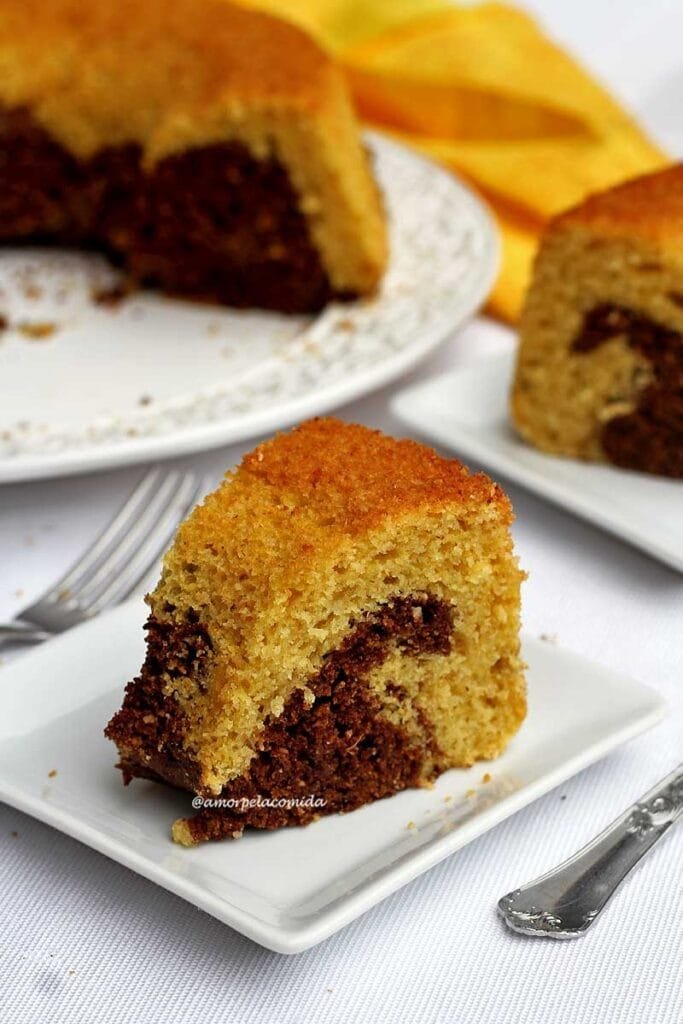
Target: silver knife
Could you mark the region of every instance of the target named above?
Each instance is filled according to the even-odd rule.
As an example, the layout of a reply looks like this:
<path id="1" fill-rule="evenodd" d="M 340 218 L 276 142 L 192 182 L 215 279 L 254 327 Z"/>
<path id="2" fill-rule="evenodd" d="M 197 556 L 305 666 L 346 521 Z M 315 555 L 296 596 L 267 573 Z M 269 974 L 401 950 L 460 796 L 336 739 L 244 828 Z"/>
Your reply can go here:
<path id="1" fill-rule="evenodd" d="M 664 834 L 683 817 L 683 764 L 679 766 L 643 796 L 591 842 L 550 872 L 502 897 L 498 903 L 498 910 L 508 926 L 515 931 L 526 935 L 564 939 L 582 936 L 594 922 L 625 877 Z"/>

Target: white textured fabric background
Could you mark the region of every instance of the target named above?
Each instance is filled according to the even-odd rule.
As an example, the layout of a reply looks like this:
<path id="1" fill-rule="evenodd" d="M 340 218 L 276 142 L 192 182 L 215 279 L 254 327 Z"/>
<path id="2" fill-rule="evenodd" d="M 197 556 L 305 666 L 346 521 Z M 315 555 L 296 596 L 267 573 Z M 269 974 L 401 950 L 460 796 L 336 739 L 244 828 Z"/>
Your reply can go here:
<path id="1" fill-rule="evenodd" d="M 530 575 L 524 597 L 525 628 L 533 634 L 556 634 L 559 643 L 651 684 L 670 701 L 667 721 L 490 832 L 317 948 L 289 959 L 262 949 L 187 904 L 83 846 L 0 804 L 0 1021 L 5 1022 L 219 1022 L 411 1022 L 563 1024 L 679 1024 L 683 1019 L 683 828 L 672 833 L 634 873 L 593 931 L 577 942 L 561 943 L 512 936 L 497 920 L 494 909 L 498 896 L 565 858 L 680 760 L 683 749 L 683 580 L 656 562 L 518 489 L 510 487 L 518 518 L 515 531 L 520 557 Z M 681 42 L 683 7 L 680 1 L 536 0 L 549 29 L 577 52 L 643 117 L 657 137 L 675 152 L 683 150 Z M 134 482 L 138 469 L 0 489 L 0 619 L 9 615 L 48 585 L 78 553 Z M 513 343 L 511 333 L 480 318 L 413 376 L 424 377 Z M 387 411 L 390 389 L 342 410 L 342 416 L 402 433 Z M 249 445 L 184 460 L 207 468 L 217 478 Z"/>

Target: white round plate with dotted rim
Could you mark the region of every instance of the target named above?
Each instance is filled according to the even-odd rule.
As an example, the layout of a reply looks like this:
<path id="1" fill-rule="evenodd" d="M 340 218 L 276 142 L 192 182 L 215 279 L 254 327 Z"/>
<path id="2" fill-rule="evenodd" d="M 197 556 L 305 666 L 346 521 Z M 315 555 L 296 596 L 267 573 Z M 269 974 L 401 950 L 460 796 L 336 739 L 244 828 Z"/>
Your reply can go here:
<path id="1" fill-rule="evenodd" d="M 116 274 L 103 259 L 93 254 L 29 249 L 0 251 L 0 310 L 5 322 L 0 337 L 0 483 L 59 476 L 177 455 L 242 441 L 333 409 L 402 376 L 467 320 L 486 298 L 497 268 L 498 244 L 495 226 L 481 201 L 451 174 L 394 142 L 374 134 L 368 136 L 389 215 L 391 259 L 380 293 L 375 299 L 328 306 L 316 317 L 289 316 L 181 302 L 143 291 L 112 305 L 95 302 L 92 296 L 115 285 Z"/>

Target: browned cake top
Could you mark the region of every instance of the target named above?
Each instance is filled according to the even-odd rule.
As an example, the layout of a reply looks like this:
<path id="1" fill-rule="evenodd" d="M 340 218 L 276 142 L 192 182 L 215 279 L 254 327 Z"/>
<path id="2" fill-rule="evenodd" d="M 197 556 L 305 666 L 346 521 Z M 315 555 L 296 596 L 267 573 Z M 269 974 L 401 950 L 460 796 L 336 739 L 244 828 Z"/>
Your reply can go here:
<path id="1" fill-rule="evenodd" d="M 411 508 L 436 507 L 447 502 L 461 502 L 465 504 L 495 504 L 508 518 L 512 518 L 509 501 L 501 489 L 482 473 L 472 474 L 458 460 L 441 458 L 433 449 L 410 440 L 396 440 L 377 431 L 331 418 L 318 418 L 261 445 L 245 457 L 239 471 L 254 475 L 330 524 L 352 532 L 366 528 L 374 522 Z"/>
<path id="2" fill-rule="evenodd" d="M 224 0 L 12 0 L 4 0 L 0 8 L 0 101 L 8 106 L 27 104 L 38 111 L 57 133 L 85 151 L 88 147 L 79 120 L 115 144 L 127 135 L 141 143 L 169 111 L 201 117 L 218 102 L 259 101 L 314 106 L 324 98 L 324 77 L 334 71 L 330 58 L 297 27 L 261 12 L 245 9 Z"/>
<path id="3" fill-rule="evenodd" d="M 663 170 L 632 179 L 610 189 L 591 196 L 582 203 L 555 218 L 550 227 L 583 226 L 596 235 L 612 237 L 632 237 L 662 245 L 671 244 L 679 245 L 683 238 L 683 164 L 676 164 Z"/>

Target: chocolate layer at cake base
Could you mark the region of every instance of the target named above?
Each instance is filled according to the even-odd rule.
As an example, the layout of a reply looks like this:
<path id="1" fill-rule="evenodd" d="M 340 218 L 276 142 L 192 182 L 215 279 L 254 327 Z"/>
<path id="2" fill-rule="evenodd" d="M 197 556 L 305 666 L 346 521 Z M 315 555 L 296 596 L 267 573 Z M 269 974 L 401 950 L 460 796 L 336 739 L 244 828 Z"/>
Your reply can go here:
<path id="1" fill-rule="evenodd" d="M 86 160 L 78 160 L 47 133 L 25 109 L 0 109 L 0 243 L 53 245 L 101 250 L 138 286 L 157 287 L 172 295 L 240 307 L 259 307 L 294 313 L 317 311 L 333 298 L 353 298 L 350 292 L 338 293 L 330 285 L 286 169 L 276 158 L 256 159 L 243 143 L 235 141 L 202 146 L 168 156 L 148 170 L 143 167 L 141 146 L 132 144 L 105 149 Z"/>
<path id="2" fill-rule="evenodd" d="M 392 649 L 397 649 L 407 658 L 421 654 L 444 655 L 450 654 L 455 618 L 453 607 L 432 596 L 423 594 L 396 598 L 353 624 L 339 649 L 328 653 L 320 670 L 306 685 L 313 698 L 312 704 L 299 689 L 288 700 L 281 715 L 266 722 L 257 753 L 245 773 L 225 786 L 219 797 L 206 796 L 204 809 L 191 819 L 176 822 L 173 838 L 185 844 L 241 835 L 246 827 L 273 829 L 286 825 L 303 825 L 323 814 L 349 811 L 409 787 L 424 785 L 440 771 L 439 753 L 428 720 L 416 709 L 417 729 L 397 724 L 385 714 L 380 696 L 368 685 L 368 674 L 383 663 Z M 197 782 L 191 759 L 184 755 L 178 741 L 184 731 L 181 712 L 170 695 L 160 700 L 158 670 L 200 673 L 209 649 L 208 638 L 197 622 L 173 627 L 150 619 L 148 626 L 148 654 L 141 676 L 129 685 L 124 706 L 108 726 L 107 735 L 121 747 L 139 750 L 137 759 L 121 760 L 125 781 L 137 776 L 168 782 L 195 791 Z M 405 698 L 398 679 L 387 687 L 397 703 Z M 141 720 L 148 729 L 140 733 Z"/>

